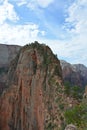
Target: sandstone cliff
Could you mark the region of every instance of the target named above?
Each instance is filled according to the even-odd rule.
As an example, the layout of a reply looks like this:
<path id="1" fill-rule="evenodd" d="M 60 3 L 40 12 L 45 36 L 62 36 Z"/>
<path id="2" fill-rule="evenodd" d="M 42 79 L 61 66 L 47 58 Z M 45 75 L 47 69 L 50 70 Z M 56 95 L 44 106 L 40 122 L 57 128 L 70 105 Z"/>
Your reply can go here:
<path id="1" fill-rule="evenodd" d="M 83 65 L 79 64 L 71 65 L 71 64 L 64 61 L 60 61 L 62 69 L 63 78 L 64 82 L 69 81 L 71 85 L 74 85 L 83 86 L 87 85 L 87 67 L 86 67 Z M 0 96 L 1 94 L 5 88 L 7 88 L 6 84 L 8 69 L 9 69 L 9 65 L 12 60 L 13 59 L 14 59 L 17 53 L 21 47 L 16 45 L 10 45 L 0 44 Z"/>
<path id="2" fill-rule="evenodd" d="M 59 61 L 47 46 L 43 45 L 40 45 L 37 43 L 24 47 L 16 58 L 12 63 L 11 67 L 9 71 L 9 76 L 8 81 L 9 89 L 6 90 L 1 97 L 0 102 L 1 106 L 0 107 L 0 130 L 46 130 L 51 129 L 49 130 L 58 129 L 58 126 L 59 128 L 61 123 L 60 116 L 56 113 L 58 113 L 58 105 L 56 102 L 56 97 L 58 93 L 56 92 L 58 88 L 61 90 L 61 100 L 62 98 L 62 88 L 63 90 L 61 83 L 61 70 Z"/>
<path id="3" fill-rule="evenodd" d="M 64 94 L 64 88 L 62 82 L 62 74 L 59 60 L 56 57 L 52 52 L 48 46 L 39 44 L 36 42 L 29 45 L 24 46 L 19 52 L 15 59 L 11 62 L 11 65 L 8 74 L 8 78 L 7 82 L 8 88 L 3 93 L 0 98 L 0 130 L 58 130 L 63 128 L 64 124 L 64 117 L 63 113 L 66 108 L 71 107 L 75 104 L 75 102 Z"/>

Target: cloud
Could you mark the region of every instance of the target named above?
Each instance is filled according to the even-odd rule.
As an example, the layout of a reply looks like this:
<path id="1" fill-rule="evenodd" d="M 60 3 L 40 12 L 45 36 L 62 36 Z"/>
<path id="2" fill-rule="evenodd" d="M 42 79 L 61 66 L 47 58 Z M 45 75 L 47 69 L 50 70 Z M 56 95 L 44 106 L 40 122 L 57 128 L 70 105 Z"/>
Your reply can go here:
<path id="1" fill-rule="evenodd" d="M 19 0 L 21 1 L 17 0 L 16 1 L 14 0 L 12 1 L 14 1 L 16 2 L 18 6 L 26 5 L 28 2 L 28 0 Z"/>
<path id="2" fill-rule="evenodd" d="M 0 43 L 12 44 L 16 44 L 23 45 L 29 43 L 27 42 L 31 42 L 37 40 L 38 40 L 38 35 L 41 34 L 42 36 L 43 31 L 40 31 L 38 25 L 34 24 L 30 24 L 20 25 L 14 25 L 16 26 L 11 25 L 4 23 L 6 24 L 3 24 L 0 28 Z"/>
<path id="3" fill-rule="evenodd" d="M 40 30 L 38 25 L 36 24 L 27 22 L 27 24 L 25 23 L 21 24 L 21 22 L 19 25 L 20 19 L 20 18 L 15 10 L 15 9 L 14 5 L 9 2 L 8 1 L 8 0 L 3 1 L 5 2 L 2 1 L 1 5 L 0 3 L 0 43 L 11 44 L 16 44 L 23 45 L 29 42 L 31 42 L 35 40 L 38 40 L 39 35 L 42 36 L 46 35 L 45 34 L 44 30 Z M 10 22 L 7 21 L 9 20 Z M 21 2 L 23 2 L 22 0 Z"/>
<path id="4" fill-rule="evenodd" d="M 67 9 L 65 20 L 64 27 L 65 32 L 66 30 L 66 37 L 68 34 L 68 39 L 64 42 L 68 44 L 63 44 L 64 47 L 61 49 L 59 50 L 63 53 L 61 53 L 61 57 L 62 57 L 69 60 L 70 62 L 75 63 L 83 63 L 87 65 L 87 53 L 86 55 L 87 51 L 87 0 L 75 0 Z"/>
<path id="5" fill-rule="evenodd" d="M 16 0 L 16 2 L 19 6 L 26 5 L 30 8 L 32 9 L 39 8 L 37 7 L 45 8 L 49 6 L 54 0 L 20 0 L 20 3 L 19 0 Z"/>
<path id="6" fill-rule="evenodd" d="M 9 0 L 0 1 L 0 43 L 12 44 L 16 44 L 23 45 L 30 42 L 37 40 L 42 43 L 45 43 L 49 45 L 55 54 L 57 54 L 60 59 L 64 59 L 72 63 L 85 63 L 83 64 L 87 65 L 87 35 L 87 0 L 75 0 L 70 4 L 68 4 L 67 9 L 66 7 L 66 12 L 65 20 L 63 25 L 61 25 L 61 23 L 57 25 L 55 21 L 55 26 L 53 22 L 54 21 L 49 20 L 50 17 L 47 17 L 47 12 L 45 11 L 48 11 L 47 7 L 51 4 L 53 3 L 54 4 L 50 6 L 48 15 L 55 14 L 54 13 L 56 11 L 55 8 L 55 4 L 59 4 L 54 2 L 54 1 L 59 2 L 55 0 Z M 23 8 L 24 8 L 28 7 L 30 12 L 30 8 L 35 15 L 35 18 L 39 19 L 39 25 L 32 22 L 32 23 L 27 22 L 27 24 L 22 21 L 22 25 L 21 22 L 21 20 L 15 9 L 15 7 L 12 2 L 16 2 L 16 5 L 19 6 L 23 6 Z M 56 36 L 56 40 L 50 40 L 52 39 L 52 35 Z M 52 17 L 51 18 L 51 19 L 55 18 L 58 14 Z M 42 29 L 40 29 L 45 27 L 46 32 Z M 52 13 L 52 11 L 54 8 L 55 11 Z M 22 8 L 20 7 L 19 7 L 20 9 Z M 11 25 L 10 23 L 11 21 Z"/>
<path id="7" fill-rule="evenodd" d="M 45 8 L 49 6 L 54 0 L 37 0 L 39 6 L 43 8 Z"/>
<path id="8" fill-rule="evenodd" d="M 61 59 L 66 60 L 68 62 L 73 63 L 71 64 L 80 63 L 85 64 L 87 67 L 87 52 L 86 54 L 87 50 L 87 46 L 85 41 L 82 45 L 78 44 L 79 42 L 78 40 L 77 44 L 75 41 L 78 39 L 75 40 L 75 39 L 72 41 L 68 41 L 64 40 L 66 41 L 56 40 L 43 40 L 43 42 L 50 46 L 52 50 L 54 53 L 55 54 L 57 54 L 58 58 Z"/>
<path id="9" fill-rule="evenodd" d="M 82 34 L 83 32 L 87 32 L 87 1 L 85 0 L 76 0 L 75 3 L 74 1 L 72 5 L 71 3 L 71 5 L 67 10 L 67 16 L 65 20 L 67 26 L 66 27 L 70 33 L 78 34 Z"/>
<path id="10" fill-rule="evenodd" d="M 4 24 L 2 23 L 5 22 L 7 20 L 14 21 L 12 22 L 19 20 L 19 18 L 14 9 L 14 6 L 12 4 L 8 3 L 9 2 L 5 0 L 3 3 L 3 4 L 0 5 L 0 24 Z"/>

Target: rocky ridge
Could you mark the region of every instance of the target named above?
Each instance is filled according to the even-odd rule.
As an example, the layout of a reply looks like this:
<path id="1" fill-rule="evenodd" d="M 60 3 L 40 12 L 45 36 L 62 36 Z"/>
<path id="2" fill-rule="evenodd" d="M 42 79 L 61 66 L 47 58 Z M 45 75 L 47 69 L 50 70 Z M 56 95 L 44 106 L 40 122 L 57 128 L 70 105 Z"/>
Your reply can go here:
<path id="1" fill-rule="evenodd" d="M 1 103 L 0 110 L 0 130 L 57 130 L 62 129 L 63 126 L 64 128 L 64 116 L 63 114 L 64 110 L 76 104 L 76 103 L 73 99 L 69 99 L 64 93 L 64 87 L 62 83 L 62 76 L 60 62 L 57 58 L 52 52 L 48 46 L 39 44 L 36 42 L 29 45 L 24 46 L 13 61 L 10 67 L 8 74 L 8 80 L 7 85 L 8 83 L 8 89 L 4 91 L 0 98 L 0 105 Z"/>
<path id="2" fill-rule="evenodd" d="M 15 53 L 14 60 L 9 60 L 9 62 L 3 62 L 6 64 L 3 64 L 5 68 L 5 70 L 0 70 L 3 72 L 0 74 L 1 78 L 3 78 L 1 74 L 6 75 L 5 83 L 7 86 L 2 93 L 0 97 L 0 130 L 65 130 L 65 125 L 67 130 L 68 129 L 75 129 L 71 127 L 73 126 L 67 126 L 64 115 L 64 112 L 68 109 L 70 109 L 79 104 L 77 100 L 72 98 L 65 94 L 63 83 L 62 74 L 62 70 L 66 67 L 65 71 L 67 75 L 66 69 L 67 70 L 68 70 L 67 65 L 68 64 L 69 70 L 68 72 L 70 72 L 72 67 L 72 74 L 74 71 L 76 75 L 77 69 L 82 76 L 84 76 L 86 71 L 83 65 L 79 65 L 79 69 L 77 64 L 73 68 L 71 64 L 70 64 L 66 62 L 64 60 L 63 63 L 60 67 L 60 62 L 57 58 L 52 52 L 49 47 L 43 44 L 40 44 L 37 42 L 27 45 L 20 49 L 20 47 L 19 46 L 20 51 L 13 51 L 18 52 L 16 56 L 16 53 Z M 4 84 L 0 82 L 0 87 L 5 86 Z M 87 94 L 85 90 L 84 98 Z M 10 62 L 11 61 L 11 64 L 9 64 Z"/>
<path id="3" fill-rule="evenodd" d="M 65 61 L 61 60 L 60 61 L 62 69 L 62 73 L 64 82 L 69 82 L 72 86 L 76 85 L 81 87 L 85 87 L 87 84 L 87 67 L 82 64 L 71 64 Z"/>

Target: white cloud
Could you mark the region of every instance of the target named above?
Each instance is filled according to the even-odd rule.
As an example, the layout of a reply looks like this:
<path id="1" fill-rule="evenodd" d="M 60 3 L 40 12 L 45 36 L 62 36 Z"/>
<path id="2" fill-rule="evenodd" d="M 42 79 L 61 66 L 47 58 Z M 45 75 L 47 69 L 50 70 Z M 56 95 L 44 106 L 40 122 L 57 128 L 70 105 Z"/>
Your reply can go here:
<path id="1" fill-rule="evenodd" d="M 17 24 L 18 20 L 20 20 L 20 19 L 14 8 L 14 5 L 8 2 L 8 0 L 5 0 L 3 3 L 3 0 L 1 5 L 0 3 L 0 43 L 13 44 L 18 44 L 23 45 L 29 42 L 31 42 L 35 40 L 39 40 L 38 39 L 39 34 L 40 36 L 44 36 L 45 34 L 45 32 L 44 31 L 39 29 L 39 26 L 33 23 L 21 24 Z M 13 23 L 10 24 L 6 21 L 9 20 Z M 25 0 L 21 0 L 21 2 L 26 2 Z M 14 23 L 16 20 L 16 24 Z"/>
<path id="2" fill-rule="evenodd" d="M 19 20 L 19 18 L 16 13 L 14 9 L 14 6 L 11 4 L 7 2 L 9 1 L 5 0 L 3 3 L 3 4 L 0 5 L 0 24 L 4 24 L 2 23 L 5 22 L 7 20 L 15 21 Z"/>
<path id="3" fill-rule="evenodd" d="M 68 12 L 68 17 L 65 19 L 66 23 L 70 26 L 67 26 L 71 28 L 68 28 L 70 33 L 82 34 L 84 31 L 84 33 L 87 32 L 87 0 L 76 0 L 68 9 L 67 14 Z"/>
<path id="4" fill-rule="evenodd" d="M 31 42 L 39 39 L 38 38 L 38 36 L 40 32 L 42 36 L 42 31 L 40 31 L 38 26 L 34 24 L 20 25 L 14 25 L 16 26 L 9 25 L 5 23 L 6 24 L 3 24 L 0 28 L 0 43 L 13 44 L 18 44 L 23 45 L 29 42 Z"/>
<path id="5" fill-rule="evenodd" d="M 51 48 L 55 54 L 58 54 L 58 57 L 61 58 L 65 59 L 70 62 L 73 63 L 85 63 L 83 64 L 87 65 L 87 0 L 76 0 L 68 7 L 67 12 L 67 17 L 65 19 L 66 24 L 65 25 L 66 29 L 66 33 L 63 32 L 65 40 L 46 40 L 42 39 L 41 42 L 47 43 Z M 31 0 L 27 1 L 29 7 L 32 7 L 30 8 L 35 9 L 39 7 L 45 8 L 49 6 L 53 1 L 47 0 Z M 57 35 L 61 35 L 59 34 L 61 33 L 57 34 L 56 33 L 57 32 L 55 28 L 55 32 L 53 28 L 53 27 L 46 23 L 46 19 L 42 11 L 38 9 L 37 15 L 41 19 L 45 20 L 46 25 L 51 31 L 55 33 L 56 36 Z M 68 35 L 68 39 L 66 38 Z"/>
<path id="6" fill-rule="evenodd" d="M 17 2 L 18 6 L 26 5 L 27 3 L 27 1 L 24 0 L 20 1 L 18 4 Z"/>
<path id="7" fill-rule="evenodd" d="M 26 4 L 29 8 L 34 9 L 40 6 L 40 7 L 45 8 L 49 6 L 54 0 L 19 0 L 21 1 L 17 0 L 16 1 L 16 3 L 20 6 L 25 5 Z"/>
<path id="8" fill-rule="evenodd" d="M 71 38 L 66 40 L 67 44 L 63 44 L 64 47 L 61 49 L 59 50 L 62 52 L 61 56 L 63 57 L 67 57 L 68 60 L 72 61 L 72 63 L 83 63 L 87 65 L 87 0 L 76 0 L 68 7 L 67 12 L 67 17 L 65 18 L 65 22 L 64 26 L 66 31 L 66 34 Z"/>
<path id="9" fill-rule="evenodd" d="M 66 60 L 72 63 L 85 63 L 83 64 L 87 65 L 87 37 L 86 39 L 87 31 L 87 0 L 76 0 L 68 7 L 67 12 L 67 17 L 65 18 L 64 31 L 65 32 L 61 33 L 63 30 L 60 29 L 59 24 L 58 26 L 58 30 L 54 25 L 54 27 L 50 25 L 51 24 L 47 22 L 42 8 L 47 8 L 54 0 L 13 0 L 19 6 L 25 5 L 25 7 L 27 6 L 35 11 L 37 16 L 40 20 L 40 21 L 44 20 L 45 27 L 47 27 L 55 36 L 59 36 L 62 35 L 64 40 L 54 40 L 44 39 L 44 37 L 46 33 L 44 30 L 40 30 L 38 25 L 32 23 L 32 24 L 29 23 L 21 25 L 17 25 L 17 22 L 16 25 L 11 25 L 6 22 L 6 20 L 15 21 L 20 20 L 17 13 L 16 12 L 13 4 L 9 3 L 12 0 L 4 0 L 4 3 L 3 0 L 2 1 L 3 4 L 0 5 L 0 43 L 12 44 L 16 44 L 23 45 L 30 42 L 37 40 L 41 42 L 41 43 L 45 43 L 49 45 L 55 54 L 58 54 L 58 57 Z M 40 36 L 44 36 L 42 40 Z"/>
<path id="10" fill-rule="evenodd" d="M 45 8 L 49 6 L 54 0 L 37 0 L 39 6 L 43 8 Z"/>
<path id="11" fill-rule="evenodd" d="M 45 36 L 46 32 L 45 34 L 45 31 L 41 31 L 41 35 L 44 36 Z"/>
<path id="12" fill-rule="evenodd" d="M 43 42 L 50 46 L 54 53 L 55 54 L 57 54 L 59 59 L 62 59 L 67 61 L 68 62 L 73 63 L 71 64 L 80 63 L 85 64 L 87 67 L 87 52 L 86 54 L 87 50 L 87 46 L 85 41 L 82 45 L 80 44 L 79 43 L 80 39 L 73 39 L 72 41 L 68 41 L 54 40 L 43 40 L 40 42 L 44 41 Z M 77 40 L 77 44 L 76 42 Z"/>

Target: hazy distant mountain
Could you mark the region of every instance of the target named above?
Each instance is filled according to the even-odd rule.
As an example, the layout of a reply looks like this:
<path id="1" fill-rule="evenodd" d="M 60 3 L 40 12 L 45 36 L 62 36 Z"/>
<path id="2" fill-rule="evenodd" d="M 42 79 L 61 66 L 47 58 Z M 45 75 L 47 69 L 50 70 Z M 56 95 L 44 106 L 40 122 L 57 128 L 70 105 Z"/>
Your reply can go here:
<path id="1" fill-rule="evenodd" d="M 4 89 L 5 87 L 6 89 L 7 72 L 8 74 L 9 65 L 12 59 L 14 59 L 16 55 L 20 48 L 20 46 L 14 45 L 10 45 L 0 44 L 0 92 L 1 94 Z"/>
<path id="2" fill-rule="evenodd" d="M 0 67 L 4 66 L 8 66 L 11 60 L 15 57 L 17 53 L 20 48 L 20 46 L 16 45 L 10 45 L 0 44 Z"/>
<path id="3" fill-rule="evenodd" d="M 70 82 L 70 84 L 74 85 L 83 86 L 87 85 L 87 67 L 82 64 L 71 64 L 65 61 L 61 60 L 60 63 L 61 63 L 62 71 L 63 78 L 64 82 L 68 82 L 66 81 Z"/>

